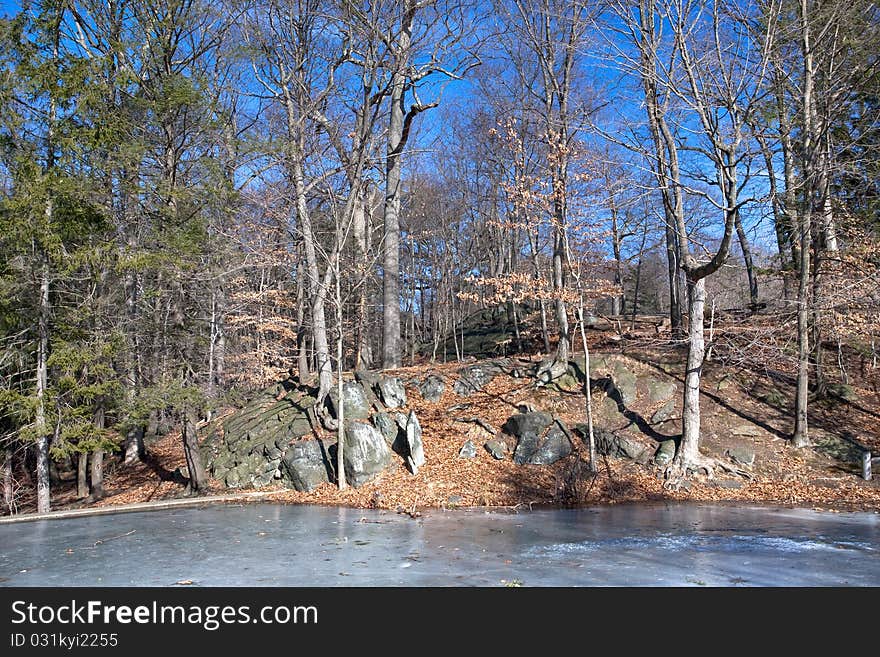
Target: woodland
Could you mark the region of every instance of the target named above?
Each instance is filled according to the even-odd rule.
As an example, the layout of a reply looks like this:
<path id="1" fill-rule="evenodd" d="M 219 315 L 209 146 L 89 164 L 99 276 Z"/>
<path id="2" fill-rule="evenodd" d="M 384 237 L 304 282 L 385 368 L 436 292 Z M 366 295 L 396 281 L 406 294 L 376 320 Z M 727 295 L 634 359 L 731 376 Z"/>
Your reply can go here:
<path id="1" fill-rule="evenodd" d="M 187 467 L 180 487 L 193 494 L 210 488 L 199 445 L 209 422 L 283 379 L 310 387 L 317 426 L 345 432 L 346 422 L 324 404 L 356 372 L 459 363 L 497 356 L 540 356 L 537 375 L 550 382 L 564 375 L 573 358 L 587 363 L 582 405 L 590 446 L 583 459 L 596 471 L 588 355 L 601 332 L 604 343 L 680 354 L 680 436 L 662 477 L 671 490 L 718 465 L 701 450 L 703 367 L 769 372 L 791 390 L 785 441 L 792 450 L 811 450 L 814 408 L 853 403 L 872 408 L 874 422 L 858 438 L 876 442 L 880 396 L 880 6 L 866 0 L 38 0 L 0 3 L 0 453 L 6 514 L 33 497 L 33 511 L 49 511 L 61 470 L 76 472 L 77 497 L 91 503 L 104 497 L 104 469 L 122 472 L 150 459 L 149 441 L 172 434 Z M 473 317 L 487 311 L 503 318 L 510 333 L 490 350 L 472 348 Z"/>

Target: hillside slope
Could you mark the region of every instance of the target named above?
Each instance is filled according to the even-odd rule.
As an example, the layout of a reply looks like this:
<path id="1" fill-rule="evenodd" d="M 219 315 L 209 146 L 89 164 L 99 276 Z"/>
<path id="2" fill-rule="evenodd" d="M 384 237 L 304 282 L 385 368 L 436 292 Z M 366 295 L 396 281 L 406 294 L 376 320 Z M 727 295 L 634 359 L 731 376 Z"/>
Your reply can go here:
<path id="1" fill-rule="evenodd" d="M 759 377 L 742 372 L 732 374 L 707 364 L 704 389 L 702 450 L 739 470 L 745 477 L 719 470 L 712 479 L 698 472 L 681 491 L 664 489 L 662 444 L 670 446 L 680 432 L 681 354 L 671 350 L 653 354 L 635 350 L 628 353 L 605 352 L 592 355 L 592 383 L 596 432 L 605 454 L 600 456 L 598 477 L 588 475 L 586 449 L 576 427 L 584 420 L 584 400 L 576 366 L 548 387 L 533 377 L 539 359 L 519 358 L 403 368 L 389 373 L 406 384 L 407 401 L 401 412 L 414 411 L 420 421 L 426 462 L 415 475 L 398 458 L 376 479 L 341 492 L 329 481 L 306 493 L 289 489 L 277 478 L 264 486 L 274 500 L 295 503 L 337 504 L 414 511 L 421 507 L 492 506 L 510 507 L 549 504 L 593 504 L 663 500 L 768 503 L 827 508 L 880 510 L 880 481 L 863 481 L 858 475 L 858 450 L 842 436 L 843 414 L 853 426 L 866 421 L 863 410 L 843 404 L 818 411 L 813 430 L 814 449 L 795 450 L 787 439 L 791 420 L 785 404 L 786 387 L 777 383 L 770 395 Z M 104 505 L 169 498 L 183 493 L 172 473 L 184 463 L 177 435 L 167 435 L 149 446 L 150 462 L 128 471 L 115 469 L 107 475 L 108 497 L 97 504 Z M 546 411 L 563 423 L 571 435 L 572 453 L 549 465 L 516 464 L 511 457 L 517 440 L 501 431 L 508 419 L 522 410 Z M 476 391 L 455 384 L 475 368 L 491 367 L 496 373 Z M 424 398 L 419 387 L 430 377 L 445 383 L 435 402 Z M 494 437 L 506 442 L 508 453 L 498 460 L 483 445 Z M 459 455 L 468 439 L 476 448 L 472 459 Z M 877 435 L 859 433 L 864 441 L 876 446 Z M 74 501 L 59 496 L 56 509 Z M 220 482 L 212 482 L 216 491 L 224 488 Z"/>

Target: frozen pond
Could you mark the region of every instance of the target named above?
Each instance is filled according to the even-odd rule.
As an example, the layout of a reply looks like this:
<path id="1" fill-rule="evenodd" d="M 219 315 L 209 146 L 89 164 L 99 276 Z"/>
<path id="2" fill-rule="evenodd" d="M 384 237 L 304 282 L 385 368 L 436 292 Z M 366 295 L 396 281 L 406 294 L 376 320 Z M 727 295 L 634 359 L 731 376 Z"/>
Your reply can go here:
<path id="1" fill-rule="evenodd" d="M 880 515 L 868 513 L 831 513 L 773 508 L 684 505 L 621 506 L 575 510 L 503 512 L 478 510 L 428 511 L 418 520 L 391 512 L 311 506 L 261 505 L 214 506 L 0 525 L 0 586 L 169 586 L 188 579 L 196 586 L 502 586 L 513 583 L 528 586 L 880 586 Z"/>

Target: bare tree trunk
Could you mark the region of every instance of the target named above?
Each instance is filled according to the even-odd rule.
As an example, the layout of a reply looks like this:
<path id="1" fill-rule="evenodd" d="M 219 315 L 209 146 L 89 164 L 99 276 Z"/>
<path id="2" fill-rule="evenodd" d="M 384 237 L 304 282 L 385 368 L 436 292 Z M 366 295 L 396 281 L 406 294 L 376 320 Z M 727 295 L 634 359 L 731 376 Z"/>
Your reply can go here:
<path id="1" fill-rule="evenodd" d="M 43 255 L 43 262 L 41 266 L 39 300 L 36 388 L 37 406 L 36 410 L 37 446 L 37 464 L 36 468 L 37 490 L 37 512 L 42 513 L 48 512 L 50 508 L 49 438 L 46 418 L 45 397 L 47 387 L 49 335 L 49 268 L 47 256 Z M 51 199 L 47 204 L 47 220 L 51 221 L 53 208 Z"/>
<path id="2" fill-rule="evenodd" d="M 564 237 L 561 233 L 556 236 L 553 257 L 553 278 L 554 288 L 558 296 L 555 300 L 555 307 L 559 336 L 556 355 L 556 361 L 563 363 L 567 363 L 569 359 L 570 343 L 569 326 L 565 301 L 561 296 L 564 290 L 563 263 Z"/>
<path id="3" fill-rule="evenodd" d="M 355 369 L 369 369 L 372 364 L 369 359 L 367 320 L 367 280 L 369 265 L 368 245 L 366 233 L 366 201 L 359 189 L 353 189 L 352 193 L 359 195 L 354 210 L 352 227 L 354 240 L 357 249 L 358 295 L 356 316 Z"/>
<path id="4" fill-rule="evenodd" d="M 343 358 L 344 352 L 342 322 L 343 318 L 342 307 L 342 299 L 340 277 L 339 251 L 337 251 L 335 263 L 335 282 L 337 333 L 336 347 L 337 355 L 337 397 L 338 401 L 336 405 L 338 426 L 337 437 L 337 462 L 336 466 L 338 486 L 340 490 L 346 490 L 347 484 L 344 462 L 345 421 L 343 387 Z"/>
<path id="5" fill-rule="evenodd" d="M 309 361 L 306 334 L 306 329 L 305 314 L 306 310 L 305 293 L 305 284 L 304 279 L 305 275 L 303 262 L 301 260 L 297 266 L 296 300 L 297 306 L 297 376 L 300 384 L 306 384 L 310 381 Z"/>
<path id="6" fill-rule="evenodd" d="M 812 252 L 812 265 L 810 273 L 811 283 L 811 293 L 809 297 L 810 317 L 810 364 L 813 371 L 814 379 L 813 387 L 816 394 L 820 398 L 826 394 L 826 379 L 824 375 L 824 351 L 822 343 L 821 324 L 821 312 L 817 301 L 821 298 L 821 261 L 819 241 L 818 237 L 824 238 L 825 226 L 812 226 L 817 230 L 818 236 L 812 240 L 813 247 Z"/>
<path id="7" fill-rule="evenodd" d="M 830 191 L 831 179 L 831 168 L 832 156 L 830 131 L 826 129 L 824 133 L 824 147 L 820 158 L 819 185 L 822 202 L 822 238 L 823 246 L 827 251 L 834 253 L 838 251 L 837 231 Z"/>
<path id="8" fill-rule="evenodd" d="M 798 351 L 795 408 L 795 426 L 792 443 L 796 447 L 805 447 L 810 445 L 808 433 L 808 418 L 807 414 L 809 387 L 809 340 L 809 292 L 808 285 L 810 265 L 811 221 L 809 208 L 806 208 L 800 219 L 800 261 L 797 300 L 797 331 Z"/>
<path id="9" fill-rule="evenodd" d="M 292 167 L 296 192 L 296 203 L 299 226 L 302 233 L 305 251 L 311 304 L 312 332 L 319 383 L 319 388 L 316 407 L 320 408 L 332 387 L 333 379 L 332 365 L 330 359 L 325 312 L 326 290 L 320 275 L 315 244 L 315 237 L 306 200 L 305 187 L 301 162 L 295 157 Z"/>
<path id="10" fill-rule="evenodd" d="M 4 503 L 9 513 L 14 514 L 17 509 L 14 497 L 13 464 L 14 451 L 11 446 L 7 446 L 4 449 L 3 477 Z"/>
<path id="11" fill-rule="evenodd" d="M 747 236 L 743 227 L 739 212 L 736 212 L 735 226 L 746 269 L 749 286 L 749 299 L 750 307 L 753 311 L 757 308 L 758 296 L 758 284 L 754 267 L 752 255 Z"/>
<path id="12" fill-rule="evenodd" d="M 400 177 L 399 164 L 389 165 L 389 170 L 386 178 L 389 191 L 386 197 L 384 228 L 383 289 L 383 368 L 390 369 L 400 366 L 400 319 L 399 296 L 399 212 L 400 200 L 399 195 Z"/>
<path id="13" fill-rule="evenodd" d="M 102 499 L 105 495 L 103 483 L 103 476 L 104 470 L 103 466 L 104 454 L 104 450 L 100 449 L 96 449 L 91 453 L 90 466 L 90 472 L 91 486 L 90 499 L 94 501 Z"/>
<path id="14" fill-rule="evenodd" d="M 701 457 L 699 449 L 700 425 L 700 391 L 701 371 L 705 354 L 704 329 L 704 313 L 706 294 L 704 277 L 697 280 L 688 279 L 688 312 L 689 316 L 688 329 L 688 353 L 683 402 L 683 434 L 675 459 L 679 467 L 683 470 L 689 465 L 699 464 Z"/>
<path id="15" fill-rule="evenodd" d="M 809 0 L 800 0 L 801 53 L 803 58 L 802 108 L 803 112 L 803 139 L 804 177 L 807 183 L 799 224 L 800 269 L 798 282 L 797 311 L 798 357 L 795 405 L 795 425 L 792 442 L 796 448 L 810 446 L 808 430 L 809 354 L 809 326 L 810 308 L 809 289 L 812 237 L 812 215 L 813 191 L 810 184 L 815 184 L 815 173 L 817 140 L 815 136 L 816 122 L 815 112 L 813 54 L 811 34 L 808 15 Z"/>
<path id="16" fill-rule="evenodd" d="M 402 151 L 405 145 L 404 124 L 406 115 L 405 102 L 405 92 L 408 70 L 408 62 L 412 33 L 412 23 L 415 9 L 412 0 L 406 0 L 402 15 L 398 41 L 395 47 L 396 53 L 395 69 L 392 74 L 391 83 L 389 126 L 387 136 L 387 152 L 385 182 L 383 282 L 383 368 L 388 369 L 399 367 L 401 362 L 400 339 L 401 334 L 399 296 L 399 217 L 401 198 Z"/>
<path id="17" fill-rule="evenodd" d="M 586 337 L 584 322 L 583 301 L 581 300 L 578 307 L 578 318 L 582 343 L 584 354 L 584 377 L 585 411 L 587 419 L 588 433 L 589 464 L 590 470 L 594 474 L 598 472 L 598 466 L 596 458 L 596 448 L 593 424 L 593 417 L 592 406 L 590 373 L 591 373 L 589 348 Z"/>
<path id="18" fill-rule="evenodd" d="M 125 276 L 126 296 L 126 308 L 128 344 L 128 352 L 126 364 L 125 391 L 126 399 L 129 405 L 134 405 L 140 383 L 139 368 L 139 357 L 140 341 L 138 337 L 138 322 L 137 299 L 138 285 L 137 274 L 133 271 L 129 271 Z M 143 439 L 146 428 L 141 425 L 129 427 L 125 434 L 123 464 L 130 465 L 140 460 L 144 452 Z M 133 247 L 133 238 L 128 244 Z"/>
<path id="19" fill-rule="evenodd" d="M 681 339 L 683 330 L 682 325 L 682 305 L 683 301 L 681 291 L 680 264 L 675 229 L 667 225 L 665 231 L 667 263 L 669 290 L 669 305 L 671 334 L 673 339 Z"/>
<path id="20" fill-rule="evenodd" d="M 127 331 L 129 339 L 126 369 L 125 389 L 126 399 L 129 405 L 133 405 L 136 397 L 138 384 L 137 359 L 138 344 L 136 323 L 137 319 L 136 303 L 137 287 L 136 274 L 130 270 L 126 275 L 126 313 L 128 322 Z M 123 462 L 127 465 L 138 461 L 142 452 L 142 432 L 138 432 L 133 426 L 125 433 L 124 448 L 124 458 Z"/>
<path id="21" fill-rule="evenodd" d="M 213 403 L 217 397 L 223 369 L 225 345 L 223 322 L 223 293 L 222 286 L 212 286 L 211 293 L 211 311 L 209 329 L 208 376 L 206 394 L 208 401 Z M 206 420 L 210 421 L 213 413 L 213 408 L 209 407 Z"/>
<path id="22" fill-rule="evenodd" d="M 556 294 L 555 303 L 556 317 L 559 334 L 556 359 L 560 363 L 567 364 L 569 359 L 571 340 L 566 304 L 563 296 L 566 285 L 564 268 L 567 263 L 568 248 L 567 221 L 567 154 L 565 150 L 568 140 L 566 121 L 566 103 L 564 94 L 560 99 L 561 133 L 559 137 L 563 147 L 557 155 L 558 161 L 554 169 L 553 187 L 554 191 L 554 209 L 555 219 L 553 227 L 554 241 L 552 258 L 553 274 L 553 289 Z"/>
<path id="23" fill-rule="evenodd" d="M 88 452 L 83 451 L 77 453 L 77 499 L 83 499 L 89 496 L 89 491 L 87 477 Z"/>
<path id="24" fill-rule="evenodd" d="M 620 289 L 620 293 L 613 295 L 611 312 L 613 316 L 617 317 L 624 313 L 624 303 L 623 278 L 621 257 L 621 243 L 622 239 L 618 222 L 618 212 L 613 193 L 609 193 L 609 204 L 611 213 L 612 225 L 612 242 L 613 254 L 615 261 L 614 278 L 614 282 Z"/>
<path id="25" fill-rule="evenodd" d="M 90 499 L 93 501 L 101 500 L 105 495 L 104 486 L 104 449 L 97 449 L 92 452 L 91 458 L 90 469 L 91 486 Z M 93 415 L 93 422 L 97 430 L 102 430 L 105 425 L 105 412 L 102 404 L 98 404 L 95 408 Z"/>
<path id="26" fill-rule="evenodd" d="M 184 451 L 189 477 L 189 488 L 191 492 L 199 492 L 205 490 L 208 478 L 205 471 L 198 445 L 197 424 L 195 410 L 188 405 L 181 412 L 182 434 Z"/>

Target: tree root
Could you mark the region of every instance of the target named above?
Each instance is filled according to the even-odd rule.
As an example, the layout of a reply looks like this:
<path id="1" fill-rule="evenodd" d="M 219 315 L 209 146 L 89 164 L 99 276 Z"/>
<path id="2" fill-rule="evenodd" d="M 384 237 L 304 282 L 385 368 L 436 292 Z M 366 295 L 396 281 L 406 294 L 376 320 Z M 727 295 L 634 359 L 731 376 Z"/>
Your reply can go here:
<path id="1" fill-rule="evenodd" d="M 676 456 L 664 472 L 664 490 L 681 490 L 685 480 L 692 475 L 701 471 L 705 472 L 708 479 L 714 479 L 716 469 L 720 469 L 728 473 L 743 477 L 750 480 L 754 478 L 751 473 L 721 460 L 700 454 L 694 459 L 685 460 Z"/>
<path id="2" fill-rule="evenodd" d="M 563 375 L 567 371 L 568 363 L 560 361 L 554 357 L 550 362 L 545 361 L 539 364 L 536 370 L 535 378 L 537 379 L 539 385 L 548 385 Z"/>

